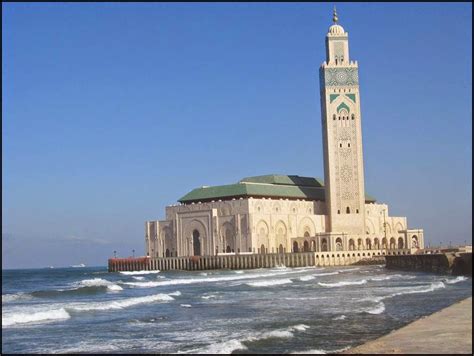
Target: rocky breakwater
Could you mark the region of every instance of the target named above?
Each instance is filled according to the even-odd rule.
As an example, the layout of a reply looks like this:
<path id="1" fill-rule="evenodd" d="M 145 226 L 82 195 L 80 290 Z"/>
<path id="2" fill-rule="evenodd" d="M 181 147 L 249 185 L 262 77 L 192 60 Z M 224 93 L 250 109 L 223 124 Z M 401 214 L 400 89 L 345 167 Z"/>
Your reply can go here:
<path id="1" fill-rule="evenodd" d="M 472 276 L 472 253 L 452 252 L 447 253 L 429 254 L 398 255 L 385 256 L 386 264 L 386 268 L 392 269 L 429 272 L 445 274 Z"/>

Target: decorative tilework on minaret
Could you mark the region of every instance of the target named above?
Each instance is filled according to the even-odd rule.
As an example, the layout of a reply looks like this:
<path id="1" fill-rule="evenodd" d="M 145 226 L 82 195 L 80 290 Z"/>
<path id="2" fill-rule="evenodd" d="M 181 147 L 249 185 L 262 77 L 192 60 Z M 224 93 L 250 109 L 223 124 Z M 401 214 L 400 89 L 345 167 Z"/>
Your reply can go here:
<path id="1" fill-rule="evenodd" d="M 357 62 L 350 61 L 348 39 L 348 34 L 338 22 L 338 16 L 334 8 L 333 23 L 330 27 L 326 36 L 326 60 L 320 68 L 320 87 L 322 118 L 326 203 L 328 218 L 328 232 L 346 233 L 356 235 L 365 235 L 364 168 L 363 164 L 362 141 L 359 89 Z"/>

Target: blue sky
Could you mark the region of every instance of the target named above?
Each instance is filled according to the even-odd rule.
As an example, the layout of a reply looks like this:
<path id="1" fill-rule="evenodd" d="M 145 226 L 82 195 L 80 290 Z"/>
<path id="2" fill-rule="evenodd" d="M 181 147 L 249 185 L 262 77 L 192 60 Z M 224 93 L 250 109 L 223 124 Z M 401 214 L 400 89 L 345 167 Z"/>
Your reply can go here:
<path id="1" fill-rule="evenodd" d="M 324 39 L 332 17 L 332 3 L 222 3 L 141 3 L 2 3 L 2 90 L 2 248 L 2 268 L 62 266 L 83 262 L 89 265 L 104 265 L 114 249 L 121 256 L 144 253 L 144 221 L 164 218 L 164 208 L 194 188 L 204 185 L 230 184 L 246 176 L 276 173 L 323 177 L 318 70 L 325 57 Z M 338 3 L 339 20 L 349 34 L 351 59 L 359 61 L 366 191 L 388 205 L 392 216 L 407 216 L 409 227 L 424 228 L 427 244 L 472 241 L 472 7 L 471 3 Z"/>

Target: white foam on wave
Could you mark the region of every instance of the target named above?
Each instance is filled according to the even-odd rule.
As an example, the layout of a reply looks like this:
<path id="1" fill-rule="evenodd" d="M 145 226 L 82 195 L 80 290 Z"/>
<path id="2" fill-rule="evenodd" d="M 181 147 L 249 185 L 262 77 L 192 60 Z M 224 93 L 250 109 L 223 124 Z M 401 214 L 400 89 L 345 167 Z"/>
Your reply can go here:
<path id="1" fill-rule="evenodd" d="M 239 350 L 247 350 L 248 348 L 243 342 L 253 342 L 261 340 L 276 338 L 290 338 L 294 337 L 294 332 L 299 331 L 303 331 L 309 328 L 309 326 L 304 324 L 299 324 L 297 325 L 291 326 L 285 329 L 281 329 L 259 332 L 252 333 L 252 335 L 239 339 L 233 339 L 218 343 L 212 344 L 204 348 L 199 349 L 195 349 L 186 351 L 186 353 L 211 354 L 230 354 L 234 351 Z"/>
<path id="2" fill-rule="evenodd" d="M 415 276 L 403 275 L 397 274 L 393 274 L 395 275 L 384 275 L 370 278 L 371 281 L 381 281 L 393 279 L 413 279 L 417 277 Z"/>
<path id="3" fill-rule="evenodd" d="M 177 292 L 168 293 L 168 295 L 173 296 L 180 296 L 181 294 L 181 292 L 179 291 L 175 291 Z"/>
<path id="4" fill-rule="evenodd" d="M 216 295 L 211 295 L 213 294 L 209 295 L 201 296 L 202 299 L 207 299 L 216 298 Z"/>
<path id="5" fill-rule="evenodd" d="M 308 281 L 314 279 L 315 279 L 315 277 L 310 275 L 308 276 L 301 276 L 299 279 L 302 281 Z"/>
<path id="6" fill-rule="evenodd" d="M 340 269 L 339 272 L 346 272 L 355 271 L 360 269 L 360 267 L 355 267 L 357 268 Z"/>
<path id="7" fill-rule="evenodd" d="M 4 316 L 2 314 L 2 327 L 12 326 L 17 324 L 21 324 L 39 322 L 48 322 L 58 320 L 63 320 L 71 318 L 69 314 L 64 308 L 59 308 L 61 309 L 56 309 L 38 312 L 16 313 Z"/>
<path id="8" fill-rule="evenodd" d="M 93 279 L 88 279 L 73 283 L 73 285 L 80 288 L 81 287 L 108 287 L 106 288 L 112 291 L 120 291 L 124 289 L 122 287 L 107 280 L 99 278 L 95 278 Z"/>
<path id="9" fill-rule="evenodd" d="M 335 317 L 331 320 L 342 320 L 346 319 L 346 316 L 345 315 L 341 315 L 336 317 Z"/>
<path id="10" fill-rule="evenodd" d="M 159 272 L 161 271 L 157 270 L 150 271 L 144 270 L 140 271 L 124 271 L 118 272 L 125 275 L 139 275 L 154 274 L 161 273 Z"/>
<path id="11" fill-rule="evenodd" d="M 367 280 L 365 279 L 358 281 L 344 281 L 333 283 L 326 283 L 318 282 L 319 285 L 324 287 L 328 287 L 330 288 L 346 286 L 351 285 L 362 285 L 367 283 Z"/>
<path id="12" fill-rule="evenodd" d="M 180 304 L 181 307 L 189 308 L 193 307 L 189 304 Z"/>
<path id="13" fill-rule="evenodd" d="M 291 279 L 271 279 L 273 280 L 268 280 L 251 282 L 245 283 L 248 285 L 254 287 L 263 287 L 279 285 L 287 284 L 292 283 Z"/>
<path id="14" fill-rule="evenodd" d="M 381 301 L 378 305 L 373 308 L 371 308 L 364 311 L 367 312 L 367 313 L 377 315 L 383 313 L 385 310 L 385 304 L 382 302 Z"/>
<path id="15" fill-rule="evenodd" d="M 119 300 L 103 302 L 94 303 L 90 303 L 82 305 L 77 305 L 70 308 L 70 309 L 78 311 L 91 311 L 102 310 L 121 309 L 133 306 L 140 304 L 149 303 L 160 301 L 165 302 L 170 301 L 175 299 L 169 294 L 163 294 L 158 294 L 147 296 L 130 298 Z"/>
<path id="16" fill-rule="evenodd" d="M 236 270 L 238 271 L 234 271 L 234 273 L 238 274 L 242 274 L 245 272 L 242 270 Z"/>
<path id="17" fill-rule="evenodd" d="M 168 280 L 160 281 L 138 282 L 120 282 L 123 284 L 141 288 L 150 288 L 162 286 L 174 285 L 189 284 L 200 283 L 221 282 L 241 280 L 262 278 L 279 276 L 287 274 L 296 273 L 301 273 L 301 271 L 281 270 L 268 273 L 241 274 L 237 275 L 215 277 L 199 278 L 184 278 Z"/>
<path id="18" fill-rule="evenodd" d="M 469 278 L 463 276 L 459 276 L 453 279 L 445 280 L 445 283 L 451 284 L 455 284 L 463 281 L 465 281 Z"/>
<path id="19" fill-rule="evenodd" d="M 133 276 L 132 278 L 136 280 L 144 280 L 145 277 L 141 276 Z"/>
<path id="20" fill-rule="evenodd" d="M 314 274 L 312 275 L 318 277 L 321 276 L 336 275 L 340 273 L 337 271 L 334 272 L 331 272 L 321 273 Z"/>
<path id="21" fill-rule="evenodd" d="M 18 292 L 20 293 L 10 294 L 6 294 L 2 295 L 2 304 L 5 303 L 13 302 L 19 300 L 31 299 L 33 297 L 29 294 Z"/>
<path id="22" fill-rule="evenodd" d="M 347 350 L 351 347 L 349 346 L 341 349 L 333 350 L 314 349 L 301 351 L 297 351 L 290 353 L 293 354 L 334 354 L 342 352 Z"/>
<path id="23" fill-rule="evenodd" d="M 373 296 L 360 299 L 360 301 L 370 301 L 374 302 L 379 303 L 384 300 L 390 298 L 397 296 L 409 294 L 427 293 L 435 291 L 435 290 L 445 288 L 445 284 L 442 282 L 434 282 L 427 286 L 425 285 L 406 288 L 407 287 L 395 288 L 399 290 L 403 288 L 403 290 L 384 296 Z"/>

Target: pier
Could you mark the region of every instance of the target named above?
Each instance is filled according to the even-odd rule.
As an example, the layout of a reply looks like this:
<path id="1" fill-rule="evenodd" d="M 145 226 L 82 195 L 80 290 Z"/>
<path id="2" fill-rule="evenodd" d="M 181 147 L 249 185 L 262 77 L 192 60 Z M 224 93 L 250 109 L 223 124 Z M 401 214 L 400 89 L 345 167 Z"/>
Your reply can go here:
<path id="1" fill-rule="evenodd" d="M 340 266 L 353 264 L 371 259 L 380 259 L 387 255 L 406 255 L 410 254 L 410 250 L 398 250 L 394 251 L 378 250 L 358 250 L 356 251 L 305 252 L 289 253 L 245 254 L 202 256 L 160 257 L 118 258 L 110 258 L 108 261 L 108 272 L 115 272 L 124 271 L 157 270 L 163 271 L 174 270 L 200 270 L 223 269 L 243 269 L 270 268 L 282 266 L 291 267 L 322 266 Z"/>

